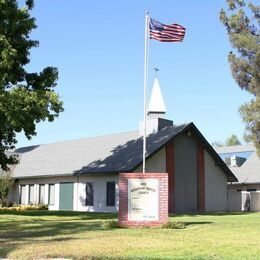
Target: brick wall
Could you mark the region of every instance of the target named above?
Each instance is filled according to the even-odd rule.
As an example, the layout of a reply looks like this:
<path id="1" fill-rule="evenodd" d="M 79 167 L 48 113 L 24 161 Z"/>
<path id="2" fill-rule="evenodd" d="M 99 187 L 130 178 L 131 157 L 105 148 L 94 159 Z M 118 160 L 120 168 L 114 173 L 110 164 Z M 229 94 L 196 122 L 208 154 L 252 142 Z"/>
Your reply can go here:
<path id="1" fill-rule="evenodd" d="M 144 173 L 146 174 L 140 173 L 120 173 L 119 178 L 119 226 L 129 226 L 133 227 L 146 226 L 160 226 L 168 221 L 168 173 Z M 158 180 L 158 220 L 154 221 L 136 221 L 128 220 L 128 179 L 140 179 L 154 179 Z"/>

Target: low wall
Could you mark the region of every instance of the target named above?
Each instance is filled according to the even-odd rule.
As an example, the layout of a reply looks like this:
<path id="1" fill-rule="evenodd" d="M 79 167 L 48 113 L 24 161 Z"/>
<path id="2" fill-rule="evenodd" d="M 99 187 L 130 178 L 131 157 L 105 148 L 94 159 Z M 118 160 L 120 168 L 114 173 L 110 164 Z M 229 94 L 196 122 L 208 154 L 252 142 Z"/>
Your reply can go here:
<path id="1" fill-rule="evenodd" d="M 242 203 L 242 199 L 241 192 L 234 191 L 230 190 L 229 192 L 228 190 L 228 211 L 234 212 L 238 212 L 241 211 Z"/>
<path id="2" fill-rule="evenodd" d="M 260 191 L 249 191 L 251 192 L 243 191 L 237 191 L 229 190 L 228 193 L 228 211 L 260 211 Z"/>
<path id="3" fill-rule="evenodd" d="M 251 196 L 250 203 L 250 211 L 260 211 L 260 191 L 252 191 L 250 195 L 251 195 L 250 198 Z"/>

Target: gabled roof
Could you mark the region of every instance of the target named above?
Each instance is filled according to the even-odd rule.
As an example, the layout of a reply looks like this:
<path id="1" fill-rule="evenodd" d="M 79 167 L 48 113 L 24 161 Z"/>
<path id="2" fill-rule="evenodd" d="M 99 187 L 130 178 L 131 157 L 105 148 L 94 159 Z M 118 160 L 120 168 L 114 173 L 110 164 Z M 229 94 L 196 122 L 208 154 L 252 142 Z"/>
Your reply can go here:
<path id="1" fill-rule="evenodd" d="M 248 145 L 243 145 L 229 146 L 219 147 L 215 148 L 218 154 L 236 154 L 240 153 L 242 154 L 246 152 L 251 152 L 250 155 L 244 163 L 239 167 L 230 167 L 230 169 L 238 179 L 238 183 L 243 183 L 247 184 L 254 183 L 260 183 L 260 159 L 257 155 L 255 147 L 251 144 L 246 144 Z"/>
<path id="2" fill-rule="evenodd" d="M 51 176 L 78 175 L 82 174 L 130 172 L 142 164 L 142 149 L 143 141 L 137 132 L 125 132 L 127 133 L 116 134 L 104 136 L 88 138 L 78 140 L 41 145 L 21 148 L 16 150 L 20 157 L 20 163 L 14 168 L 14 178 L 20 178 L 38 177 Z M 147 138 L 147 158 L 150 157 L 170 141 L 177 137 L 180 134 L 192 128 L 198 137 L 204 144 L 207 150 L 215 160 L 215 161 L 222 169 L 227 176 L 229 181 L 236 181 L 236 178 L 218 155 L 198 130 L 193 123 L 176 126 L 168 126 L 156 133 L 151 134 Z"/>

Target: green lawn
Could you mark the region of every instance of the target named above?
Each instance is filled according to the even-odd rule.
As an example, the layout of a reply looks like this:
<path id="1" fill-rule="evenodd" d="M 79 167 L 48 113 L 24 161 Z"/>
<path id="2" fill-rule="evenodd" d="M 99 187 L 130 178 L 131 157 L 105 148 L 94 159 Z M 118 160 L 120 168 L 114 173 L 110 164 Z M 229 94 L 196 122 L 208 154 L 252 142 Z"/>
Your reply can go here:
<path id="1" fill-rule="evenodd" d="M 132 259 L 136 258 L 145 259 L 238 259 L 260 259 L 260 213 L 214 214 L 192 215 L 175 215 L 171 217 L 171 221 L 183 221 L 188 225 L 183 229 L 144 228 L 140 229 L 119 229 L 103 230 L 101 222 L 116 219 L 117 215 L 112 214 L 60 212 L 37 211 L 38 212 L 9 213 L 0 212 L 0 258 L 23 259 L 61 257 L 77 259 Z"/>

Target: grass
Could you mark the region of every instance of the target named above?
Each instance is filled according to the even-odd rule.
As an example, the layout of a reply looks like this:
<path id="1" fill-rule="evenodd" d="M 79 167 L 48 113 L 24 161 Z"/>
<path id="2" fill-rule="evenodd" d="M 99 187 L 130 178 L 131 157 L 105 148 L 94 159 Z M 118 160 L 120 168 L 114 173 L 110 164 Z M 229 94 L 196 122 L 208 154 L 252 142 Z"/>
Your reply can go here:
<path id="1" fill-rule="evenodd" d="M 260 259 L 260 213 L 244 213 L 185 215 L 174 215 L 170 217 L 171 221 L 183 223 L 185 227 L 180 229 L 155 228 L 127 229 L 120 228 L 104 229 L 104 222 L 116 220 L 117 214 L 87 213 L 65 212 L 34 211 L 17 213 L 0 212 L 0 258 L 23 259 L 60 257 L 78 259 L 174 259 Z"/>

